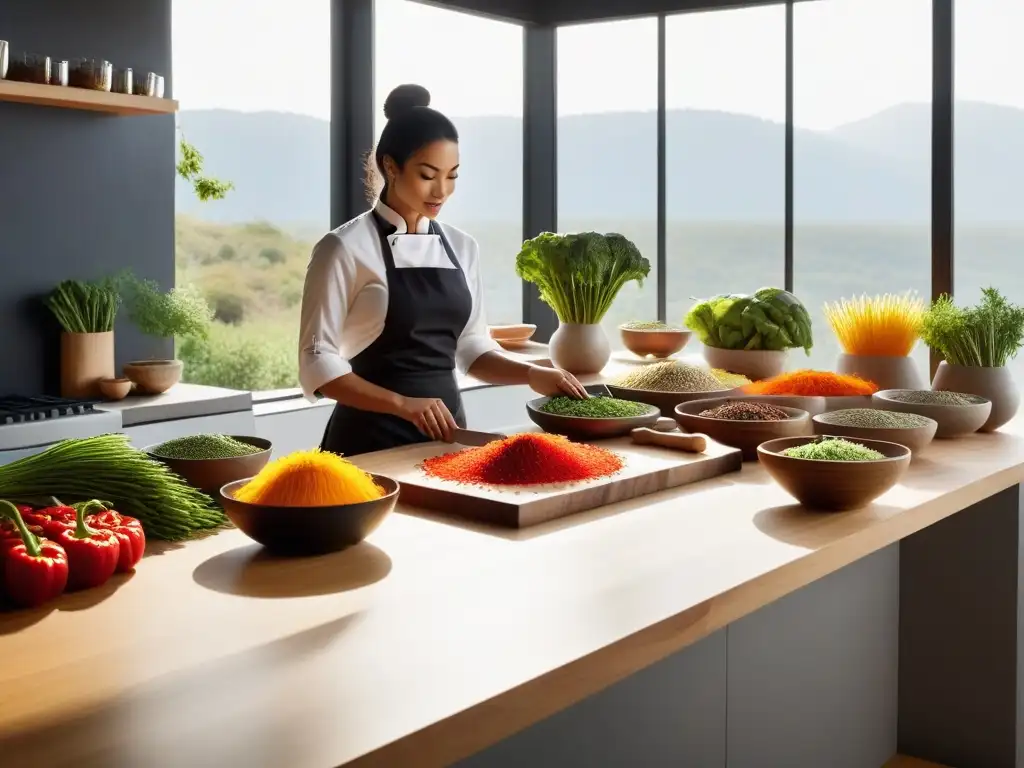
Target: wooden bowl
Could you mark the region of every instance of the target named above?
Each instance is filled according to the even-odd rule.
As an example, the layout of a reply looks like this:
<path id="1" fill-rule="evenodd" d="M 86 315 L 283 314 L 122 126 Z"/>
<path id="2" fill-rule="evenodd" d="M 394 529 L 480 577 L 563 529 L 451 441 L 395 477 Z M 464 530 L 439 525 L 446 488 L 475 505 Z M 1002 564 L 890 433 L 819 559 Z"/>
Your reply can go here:
<path id="1" fill-rule="evenodd" d="M 183 370 L 183 362 L 179 360 L 153 360 L 149 361 L 134 361 L 123 365 L 124 376 L 132 381 L 136 386 L 140 393 L 151 395 L 162 394 L 174 386 L 180 381 Z"/>
<path id="2" fill-rule="evenodd" d="M 499 325 L 489 326 L 489 331 L 491 338 L 498 342 L 503 348 L 512 349 L 518 348 L 524 346 L 530 339 L 536 331 L 536 324 L 514 324 L 512 325 Z"/>
<path id="3" fill-rule="evenodd" d="M 845 511 L 859 508 L 867 505 L 896 485 L 910 464 L 911 450 L 905 446 L 890 442 L 873 440 L 857 440 L 865 446 L 881 453 L 887 458 L 874 461 L 823 461 L 795 458 L 783 455 L 781 451 L 819 439 L 815 437 L 791 437 L 767 441 L 758 447 L 759 459 L 772 478 L 805 507 L 826 511 Z"/>
<path id="4" fill-rule="evenodd" d="M 936 438 L 943 439 L 955 438 L 976 432 L 983 426 L 989 417 L 992 407 L 991 401 L 979 396 L 967 395 L 976 401 L 973 405 L 963 406 L 935 404 L 908 403 L 893 399 L 891 395 L 908 390 L 882 390 L 873 396 L 873 406 L 882 409 L 916 414 L 925 416 L 937 422 Z"/>
<path id="5" fill-rule="evenodd" d="M 164 464 L 194 487 L 216 498 L 219 489 L 226 484 L 244 478 L 255 476 L 269 461 L 272 450 L 272 442 L 261 437 L 231 435 L 233 439 L 260 448 L 260 452 L 238 457 L 211 459 L 187 459 L 171 458 L 158 455 L 153 452 L 160 444 L 150 445 L 143 449 L 149 458 Z"/>
<path id="6" fill-rule="evenodd" d="M 794 408 L 805 411 L 812 416 L 825 412 L 826 408 L 825 398 L 818 396 L 767 395 L 753 395 L 743 394 L 741 389 L 739 394 L 735 396 L 746 401 L 763 402 L 781 407 Z"/>
<path id="7" fill-rule="evenodd" d="M 276 554 L 299 556 L 323 554 L 339 551 L 362 541 L 370 535 L 394 508 L 399 496 L 400 485 L 391 478 L 371 473 L 375 481 L 386 493 L 381 498 L 352 504 L 314 507 L 291 507 L 251 504 L 234 498 L 233 493 L 252 478 L 248 477 L 226 484 L 220 489 L 219 496 L 228 518 L 247 536 Z"/>
<path id="8" fill-rule="evenodd" d="M 652 405 L 660 409 L 662 416 L 675 419 L 675 409 L 678 404 L 689 401 L 719 398 L 730 396 L 738 396 L 739 391 L 735 389 L 727 389 L 697 392 L 666 392 L 628 388 L 607 384 L 607 388 L 613 397 Z"/>
<path id="9" fill-rule="evenodd" d="M 98 385 L 100 391 L 103 396 L 109 400 L 114 401 L 122 400 L 130 393 L 132 386 L 131 380 L 126 378 L 106 378 L 99 380 Z"/>
<path id="10" fill-rule="evenodd" d="M 810 416 L 805 410 L 780 406 L 790 418 L 777 421 L 756 421 L 721 419 L 699 416 L 700 412 L 731 402 L 750 402 L 746 397 L 731 397 L 691 401 L 678 404 L 674 410 L 676 421 L 684 431 L 704 434 L 724 445 L 742 450 L 744 460 L 758 460 L 757 448 L 763 442 L 777 438 L 809 435 L 813 434 Z"/>
<path id="11" fill-rule="evenodd" d="M 666 358 L 682 350 L 689 341 L 693 334 L 691 330 L 670 328 L 658 329 L 635 329 L 620 325 L 619 329 L 621 338 L 625 347 L 634 354 L 640 357 Z"/>
<path id="12" fill-rule="evenodd" d="M 907 447 L 916 455 L 930 444 L 935 436 L 938 426 L 936 421 L 929 418 L 927 424 L 921 427 L 887 428 L 873 428 L 850 426 L 835 424 L 828 421 L 830 414 L 826 413 L 812 417 L 815 434 L 845 437 L 856 441 L 867 440 L 875 440 L 895 443 Z"/>
<path id="13" fill-rule="evenodd" d="M 595 439 L 616 437 L 628 434 L 636 427 L 655 427 L 660 416 L 658 408 L 649 405 L 646 413 L 638 416 L 626 417 L 596 418 L 566 416 L 544 412 L 540 408 L 552 398 L 542 397 L 527 402 L 526 406 L 529 419 L 546 432 L 577 438 Z"/>

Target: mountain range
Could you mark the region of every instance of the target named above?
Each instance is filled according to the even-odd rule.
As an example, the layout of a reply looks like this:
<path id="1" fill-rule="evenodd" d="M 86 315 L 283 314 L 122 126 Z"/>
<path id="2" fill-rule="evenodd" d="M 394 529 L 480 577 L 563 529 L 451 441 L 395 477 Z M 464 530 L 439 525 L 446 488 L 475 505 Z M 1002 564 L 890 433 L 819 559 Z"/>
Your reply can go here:
<path id="1" fill-rule="evenodd" d="M 223 201 L 201 204 L 181 181 L 176 196 L 178 212 L 222 222 L 265 220 L 275 224 L 321 230 L 329 223 L 329 122 L 286 112 L 182 111 L 178 117 L 184 136 L 204 154 L 207 172 L 234 183 L 236 189 Z M 794 212 L 799 223 L 925 223 L 930 211 L 930 105 L 905 103 L 828 131 L 794 130 Z M 667 212 L 671 221 L 781 221 L 784 202 L 784 125 L 747 115 L 697 110 L 672 110 L 667 115 Z M 559 214 L 563 221 L 654 219 L 656 203 L 656 113 L 621 112 L 560 117 L 559 122 L 558 180 Z M 958 221 L 973 223 L 1021 222 L 1024 208 L 1024 110 L 966 101 L 956 103 L 956 180 Z M 521 119 L 512 117 L 458 118 L 462 164 L 459 189 L 446 208 L 445 219 L 455 222 L 517 221 L 521 214 Z"/>

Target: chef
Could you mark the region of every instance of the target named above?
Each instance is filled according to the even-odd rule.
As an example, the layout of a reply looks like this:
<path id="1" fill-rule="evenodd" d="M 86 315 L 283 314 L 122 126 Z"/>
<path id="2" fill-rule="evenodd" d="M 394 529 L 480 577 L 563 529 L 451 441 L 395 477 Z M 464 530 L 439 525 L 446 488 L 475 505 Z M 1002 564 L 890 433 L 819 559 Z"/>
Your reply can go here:
<path id="1" fill-rule="evenodd" d="M 430 94 L 419 85 L 400 85 L 390 93 L 383 108 L 387 122 L 368 166 L 370 190 L 381 175 L 385 181 L 372 209 L 325 235 L 315 246 L 306 274 L 301 310 L 299 369 L 303 392 L 310 401 L 320 395 L 337 401 L 320 448 L 350 456 L 433 439 L 451 442 L 455 428 L 466 425 L 455 368 L 490 384 L 527 384 L 540 395 L 588 396 L 575 377 L 562 370 L 509 359 L 490 337 L 485 320 L 479 249 L 473 237 L 435 219 L 454 189 L 459 169 L 458 134 L 451 120 L 429 106 Z"/>

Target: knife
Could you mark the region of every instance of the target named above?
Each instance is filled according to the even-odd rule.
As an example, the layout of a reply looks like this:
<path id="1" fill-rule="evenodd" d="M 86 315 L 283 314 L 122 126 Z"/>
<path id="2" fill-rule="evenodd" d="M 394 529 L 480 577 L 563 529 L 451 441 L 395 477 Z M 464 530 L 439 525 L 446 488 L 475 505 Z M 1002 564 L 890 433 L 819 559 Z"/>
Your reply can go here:
<path id="1" fill-rule="evenodd" d="M 452 436 L 452 442 L 468 446 L 483 446 L 492 442 L 506 439 L 506 435 L 498 433 L 493 433 L 467 429 L 458 428 L 453 431 Z"/>

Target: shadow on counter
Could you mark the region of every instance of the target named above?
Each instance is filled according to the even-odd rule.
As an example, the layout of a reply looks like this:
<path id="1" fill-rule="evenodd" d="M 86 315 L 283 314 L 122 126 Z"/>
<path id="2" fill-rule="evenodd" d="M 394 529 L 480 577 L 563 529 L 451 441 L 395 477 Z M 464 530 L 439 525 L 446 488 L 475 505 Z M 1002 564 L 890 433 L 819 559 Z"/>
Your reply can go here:
<path id="1" fill-rule="evenodd" d="M 902 513 L 900 508 L 874 504 L 859 510 L 844 512 L 815 511 L 795 503 L 769 508 L 758 512 L 753 519 L 754 525 L 764 534 L 783 543 L 811 550 L 816 550 L 876 525 L 878 521 Z"/>

